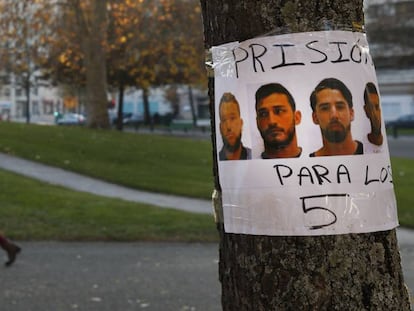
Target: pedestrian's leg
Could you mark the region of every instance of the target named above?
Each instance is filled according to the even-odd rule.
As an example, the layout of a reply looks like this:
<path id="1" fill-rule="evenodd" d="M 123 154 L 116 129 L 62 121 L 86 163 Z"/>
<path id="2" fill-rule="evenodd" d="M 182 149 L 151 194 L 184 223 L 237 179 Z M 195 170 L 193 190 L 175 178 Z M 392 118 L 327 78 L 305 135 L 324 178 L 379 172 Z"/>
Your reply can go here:
<path id="1" fill-rule="evenodd" d="M 6 266 L 10 266 L 15 260 L 17 255 L 21 250 L 21 248 L 15 244 L 11 242 L 5 237 L 2 235 L 0 235 L 0 247 L 4 249 L 6 252 L 8 256 L 8 260 L 5 264 Z"/>

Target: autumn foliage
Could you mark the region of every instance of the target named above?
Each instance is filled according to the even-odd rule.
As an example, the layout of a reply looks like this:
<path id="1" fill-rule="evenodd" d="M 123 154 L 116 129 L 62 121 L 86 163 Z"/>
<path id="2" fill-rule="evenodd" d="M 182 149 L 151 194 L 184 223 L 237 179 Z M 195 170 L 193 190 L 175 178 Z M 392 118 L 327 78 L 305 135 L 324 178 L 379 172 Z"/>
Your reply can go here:
<path id="1" fill-rule="evenodd" d="M 40 72 L 45 77 L 57 84 L 71 85 L 78 89 L 85 89 L 87 96 L 87 110 L 91 127 L 107 127 L 106 110 L 108 89 L 131 87 L 146 89 L 150 87 L 168 84 L 205 84 L 204 55 L 202 34 L 201 11 L 198 1 L 194 0 L 24 0 L 20 1 L 0 0 L 1 17 L 0 22 L 2 42 L 0 52 L 0 64 L 2 68 L 21 76 L 29 69 L 31 73 Z"/>

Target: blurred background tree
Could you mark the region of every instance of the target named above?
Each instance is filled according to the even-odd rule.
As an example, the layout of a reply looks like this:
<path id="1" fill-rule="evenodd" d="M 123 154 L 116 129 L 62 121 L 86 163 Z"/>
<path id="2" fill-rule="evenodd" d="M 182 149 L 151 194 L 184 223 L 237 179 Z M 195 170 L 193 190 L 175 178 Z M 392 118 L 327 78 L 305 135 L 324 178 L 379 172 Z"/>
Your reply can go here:
<path id="1" fill-rule="evenodd" d="M 0 65 L 1 71 L 7 72 L 9 79 L 13 80 L 12 83 L 24 91 L 26 98 L 25 104 L 23 108 L 27 123 L 30 123 L 30 101 L 31 87 L 35 86 L 36 78 L 34 73 L 44 67 L 49 54 L 49 50 L 52 34 L 50 10 L 48 1 L 37 0 L 27 1 L 2 0 L 0 3 L 0 10 L 1 14 L 0 23 Z"/>
<path id="2" fill-rule="evenodd" d="M 198 2 L 190 0 L 162 1 L 145 0 L 141 1 L 127 1 L 117 0 L 110 4 L 110 17 L 108 36 L 109 47 L 108 58 L 109 83 L 113 87 L 117 87 L 119 92 L 118 107 L 117 129 L 122 129 L 122 106 L 124 89 L 128 86 L 134 86 L 143 90 L 144 115 L 145 123 L 149 124 L 151 119 L 148 102 L 149 88 L 171 84 L 193 84 L 202 85 L 205 75 L 203 62 L 204 56 L 202 41 L 202 29 L 200 8 Z"/>
<path id="3" fill-rule="evenodd" d="M 54 39 L 51 43 L 47 65 L 43 68 L 57 84 L 69 84 L 76 87 L 80 93 L 86 92 L 86 104 L 89 126 L 105 128 L 109 126 L 107 116 L 108 90 L 116 90 L 118 94 L 117 128 L 122 130 L 123 97 L 126 88 L 131 87 L 143 90 L 144 113 L 145 123 L 149 124 L 151 119 L 148 101 L 150 87 L 178 84 L 189 84 L 206 87 L 204 65 L 204 52 L 202 42 L 201 10 L 197 0 L 165 0 L 161 1 L 145 0 L 138 1 L 120 0 L 96 1 L 62 0 L 55 3 L 57 10 L 52 16 Z"/>
<path id="4" fill-rule="evenodd" d="M 80 43 L 80 50 L 82 54 L 85 71 L 86 100 L 87 126 L 95 128 L 110 128 L 107 110 L 108 95 L 107 94 L 107 69 L 106 62 L 107 36 L 108 23 L 107 4 L 107 0 L 66 0 L 67 7 L 73 14 L 75 18 L 72 22 L 76 26 L 76 30 L 75 34 L 79 34 L 76 41 Z"/>
<path id="5" fill-rule="evenodd" d="M 89 126 L 107 128 L 109 124 L 107 109 L 108 105 L 108 94 L 112 92 L 118 94 L 118 128 L 122 130 L 123 95 L 125 89 L 143 89 L 144 116 L 147 124 L 151 121 L 148 97 L 152 88 L 168 85 L 167 100 L 172 99 L 172 109 L 178 116 L 180 107 L 176 102 L 177 95 L 171 94 L 184 85 L 188 86 L 189 101 L 195 121 L 195 113 L 192 104 L 192 88 L 196 86 L 206 88 L 204 65 L 204 50 L 202 44 L 202 27 L 199 1 L 193 0 L 47 0 L 0 0 L 0 64 L 3 72 L 9 73 L 8 79 L 12 79 L 26 94 L 26 103 L 19 103 L 19 109 L 23 110 L 28 123 L 30 120 L 30 88 L 34 88 L 39 78 L 44 78 L 60 87 L 64 85 L 65 95 L 78 98 L 76 110 L 88 113 Z M 414 47 L 410 36 L 414 27 L 413 1 L 365 0 L 368 36 L 375 64 L 379 68 L 409 68 L 414 66 Z"/>

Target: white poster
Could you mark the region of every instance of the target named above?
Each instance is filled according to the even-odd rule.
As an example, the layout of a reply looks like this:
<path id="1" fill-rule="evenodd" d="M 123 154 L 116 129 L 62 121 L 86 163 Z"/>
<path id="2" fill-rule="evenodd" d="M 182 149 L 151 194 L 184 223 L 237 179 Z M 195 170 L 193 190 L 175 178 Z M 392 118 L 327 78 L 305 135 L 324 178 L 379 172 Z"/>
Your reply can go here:
<path id="1" fill-rule="evenodd" d="M 388 148 L 375 71 L 365 34 L 343 31 L 328 31 L 291 34 L 251 39 L 240 43 L 236 42 L 212 48 L 215 77 L 216 127 L 217 153 L 220 184 L 222 191 L 225 232 L 264 235 L 320 235 L 370 232 L 393 229 L 398 225 L 396 206 Z"/>

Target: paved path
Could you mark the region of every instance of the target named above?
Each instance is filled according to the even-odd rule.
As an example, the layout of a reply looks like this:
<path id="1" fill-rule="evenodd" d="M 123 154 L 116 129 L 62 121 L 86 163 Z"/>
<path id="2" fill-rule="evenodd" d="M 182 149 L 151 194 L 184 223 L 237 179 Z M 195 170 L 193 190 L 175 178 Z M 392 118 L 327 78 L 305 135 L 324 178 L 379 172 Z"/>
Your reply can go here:
<path id="1" fill-rule="evenodd" d="M 178 243 L 154 243 L 136 242 L 132 243 L 96 242 L 92 243 L 68 242 L 20 242 L 24 250 L 14 265 L 9 268 L 0 267 L 0 311 L 69 311 L 73 310 L 92 311 L 133 311 L 140 310 L 163 311 L 220 311 L 220 286 L 218 274 L 218 245 L 213 243 L 194 244 Z M 399 228 L 398 234 L 405 280 L 413 296 L 414 280 L 414 255 L 413 232 Z M 6 259 L 0 254 L 0 260 Z"/>
<path id="2" fill-rule="evenodd" d="M 163 311 L 220 311 L 220 287 L 218 276 L 218 248 L 216 244 L 156 243 L 139 242 L 135 243 L 105 242 L 86 243 L 70 242 L 21 242 L 24 251 L 14 265 L 9 268 L 0 267 L 0 311 L 135 311 L 140 310 Z M 0 252 L 0 261 L 6 260 Z"/>
<path id="3" fill-rule="evenodd" d="M 406 158 L 414 158 L 414 136 L 400 136 L 397 138 L 391 137 L 393 136 L 388 136 L 387 138 L 391 156 Z"/>
<path id="4" fill-rule="evenodd" d="M 18 158 L 0 152 L 0 167 L 6 170 L 53 184 L 63 186 L 74 190 L 87 192 L 103 196 L 123 199 L 128 201 L 146 203 L 161 207 L 175 208 L 191 212 L 200 213 L 205 213 L 209 214 L 213 212 L 211 202 L 207 200 L 194 199 L 162 194 L 153 193 L 131 189 L 78 174 L 58 168 L 56 168 Z"/>

